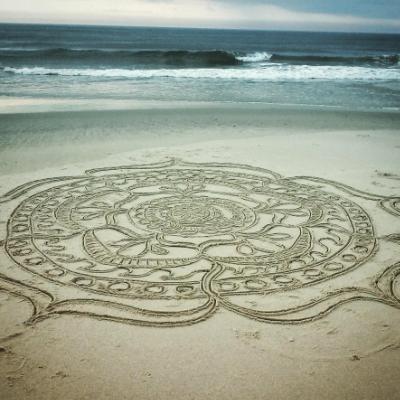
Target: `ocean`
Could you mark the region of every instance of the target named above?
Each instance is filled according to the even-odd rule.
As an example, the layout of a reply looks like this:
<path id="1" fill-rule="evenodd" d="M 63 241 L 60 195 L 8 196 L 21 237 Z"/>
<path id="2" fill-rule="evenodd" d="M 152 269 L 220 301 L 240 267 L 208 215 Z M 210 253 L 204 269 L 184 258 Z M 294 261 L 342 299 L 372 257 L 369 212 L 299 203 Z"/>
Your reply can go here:
<path id="1" fill-rule="evenodd" d="M 400 109 L 400 35 L 379 34 L 265 31 L 88 26 L 0 24 L 0 96 L 32 98 L 128 100 L 146 101 L 221 102 L 245 102 L 315 106 L 360 110 Z"/>

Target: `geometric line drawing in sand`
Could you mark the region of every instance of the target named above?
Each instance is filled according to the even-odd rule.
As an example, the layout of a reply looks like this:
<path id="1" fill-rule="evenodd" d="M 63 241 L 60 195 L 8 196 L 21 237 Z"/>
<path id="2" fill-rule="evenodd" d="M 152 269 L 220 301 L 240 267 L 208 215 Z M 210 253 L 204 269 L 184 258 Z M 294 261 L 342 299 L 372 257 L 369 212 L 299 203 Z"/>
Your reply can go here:
<path id="1" fill-rule="evenodd" d="M 247 165 L 222 163 L 191 163 L 173 159 L 164 163 L 93 169 L 80 176 L 49 178 L 22 185 L 1 197 L 0 202 L 15 207 L 9 216 L 4 248 L 13 266 L 0 271 L 0 288 L 30 300 L 33 310 L 29 324 L 63 313 L 82 315 L 147 326 L 178 326 L 192 324 L 208 318 L 221 308 L 262 322 L 294 324 L 311 321 L 322 317 L 342 304 L 353 301 L 377 301 L 400 309 L 400 263 L 384 267 L 377 260 L 379 241 L 386 246 L 398 247 L 398 231 L 388 232 L 387 238 L 378 236 L 368 208 L 397 224 L 400 213 L 400 198 L 368 194 L 339 183 L 314 177 L 284 177 L 272 171 Z M 350 285 L 343 277 L 354 276 Z"/>

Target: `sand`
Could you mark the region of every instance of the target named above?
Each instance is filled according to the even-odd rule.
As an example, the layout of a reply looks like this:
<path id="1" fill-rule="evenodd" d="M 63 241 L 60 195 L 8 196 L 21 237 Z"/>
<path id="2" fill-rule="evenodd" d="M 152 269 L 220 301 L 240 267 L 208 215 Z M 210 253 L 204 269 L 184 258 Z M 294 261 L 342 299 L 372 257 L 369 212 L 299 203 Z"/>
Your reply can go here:
<path id="1" fill-rule="evenodd" d="M 0 115 L 0 190 L 3 194 L 20 185 L 45 178 L 82 176 L 85 170 L 132 165 L 163 163 L 162 170 L 211 168 L 224 174 L 223 185 L 229 175 L 233 180 L 240 174 L 268 174 L 256 168 L 265 168 L 287 178 L 298 176 L 319 177 L 317 181 L 302 181 L 308 188 L 336 194 L 354 203 L 345 210 L 359 216 L 363 213 L 371 219 L 377 246 L 369 243 L 354 267 L 345 263 L 346 273 L 328 276 L 323 282 L 311 277 L 311 284 L 295 290 L 280 289 L 269 295 L 258 287 L 249 295 L 224 297 L 230 302 L 225 304 L 215 292 L 207 295 L 220 301 L 218 307 L 194 320 L 179 312 L 192 309 L 205 302 L 205 298 L 162 299 L 162 294 L 153 293 L 154 299 L 123 300 L 119 292 L 113 297 L 122 307 L 88 305 L 87 299 L 102 297 L 83 289 L 66 286 L 65 282 L 38 278 L 17 265 L 23 259 L 5 254 L 7 220 L 22 201 L 41 190 L 36 186 L 14 198 L 2 198 L 0 214 L 1 267 L 0 294 L 0 397 L 6 399 L 205 399 L 322 399 L 397 399 L 400 374 L 400 286 L 397 267 L 391 270 L 392 285 L 389 291 L 389 274 L 380 280 L 381 293 L 373 283 L 388 268 L 400 261 L 400 247 L 395 235 L 400 233 L 400 221 L 393 198 L 400 195 L 400 114 L 394 111 L 370 112 L 265 105 L 211 104 L 156 106 L 152 104 L 118 110 L 112 109 L 50 112 L 50 104 L 36 112 L 17 102 Z M 173 312 L 166 327 L 157 326 L 164 317 L 137 314 L 124 307 L 133 304 L 141 308 Z M 51 293 L 53 301 L 84 299 L 82 304 L 65 306 L 46 318 L 49 300 L 44 293 Z M 203 219 L 204 208 L 235 207 L 224 193 L 224 202 L 204 200 L 198 212 Z M 293 308 L 300 312 L 279 316 L 279 322 L 257 311 Z M 215 213 L 218 229 L 236 229 Z M 377 195 L 371 197 L 329 182 L 333 181 Z M 32 302 L 44 311 L 41 318 L 32 320 Z M 323 303 L 299 311 L 300 307 L 320 298 Z M 338 222 L 343 228 L 338 235 L 346 235 L 347 222 Z M 45 182 L 44 190 L 64 182 Z M 212 237 L 212 228 L 198 227 Z M 223 255 L 231 250 L 219 248 L 216 253 Z M 71 244 L 69 250 L 78 252 L 77 244 Z M 111 240 L 111 231 L 106 231 L 105 240 Z M 217 282 L 218 276 L 210 275 L 209 280 Z M 324 311 L 342 302 L 330 313 Z M 380 198 L 387 209 L 379 207 Z M 334 291 L 339 297 L 329 297 Z M 127 173 L 117 169 L 113 173 Z M 240 313 L 243 306 L 248 312 Z"/>

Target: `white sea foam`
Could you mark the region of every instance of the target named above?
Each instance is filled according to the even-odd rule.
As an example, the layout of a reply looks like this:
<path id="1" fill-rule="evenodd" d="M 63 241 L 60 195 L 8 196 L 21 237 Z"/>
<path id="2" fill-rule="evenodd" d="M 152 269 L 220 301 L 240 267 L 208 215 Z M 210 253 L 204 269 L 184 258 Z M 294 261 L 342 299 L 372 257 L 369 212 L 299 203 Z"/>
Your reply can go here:
<path id="1" fill-rule="evenodd" d="M 400 69 L 394 69 L 374 68 L 357 66 L 320 66 L 298 65 L 272 65 L 255 68 L 198 68 L 176 69 L 74 69 L 31 67 L 27 67 L 19 68 L 5 67 L 3 71 L 11 73 L 26 75 L 48 75 L 71 76 L 80 76 L 106 78 L 147 79 L 156 78 L 201 79 L 250 80 L 261 81 L 302 81 L 315 80 L 328 81 L 332 80 L 361 81 L 369 81 L 400 80 Z"/>
<path id="2" fill-rule="evenodd" d="M 237 59 L 243 62 L 250 62 L 248 63 L 255 62 L 259 62 L 271 60 L 272 54 L 265 52 L 254 52 L 256 53 L 251 53 L 247 54 L 244 56 L 236 56 L 236 60 Z"/>

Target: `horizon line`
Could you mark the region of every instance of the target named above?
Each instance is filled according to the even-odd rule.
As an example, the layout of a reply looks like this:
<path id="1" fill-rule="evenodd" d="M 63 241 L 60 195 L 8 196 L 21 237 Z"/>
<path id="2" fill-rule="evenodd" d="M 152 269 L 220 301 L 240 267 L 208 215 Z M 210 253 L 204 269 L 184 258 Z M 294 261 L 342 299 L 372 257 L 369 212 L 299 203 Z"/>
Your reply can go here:
<path id="1" fill-rule="evenodd" d="M 293 32 L 316 33 L 362 34 L 385 35 L 400 35 L 400 32 L 382 31 L 364 31 L 328 30 L 296 29 L 262 28 L 239 28 L 231 27 L 227 28 L 205 27 L 183 26 L 172 26 L 150 25 L 134 25 L 124 24 L 102 23 L 73 23 L 43 22 L 19 22 L 1 21 L 0 19 L 0 25 L 36 25 L 65 26 L 98 27 L 130 28 L 138 28 L 142 29 L 151 28 L 160 29 L 205 30 L 237 31 L 266 32 Z"/>

